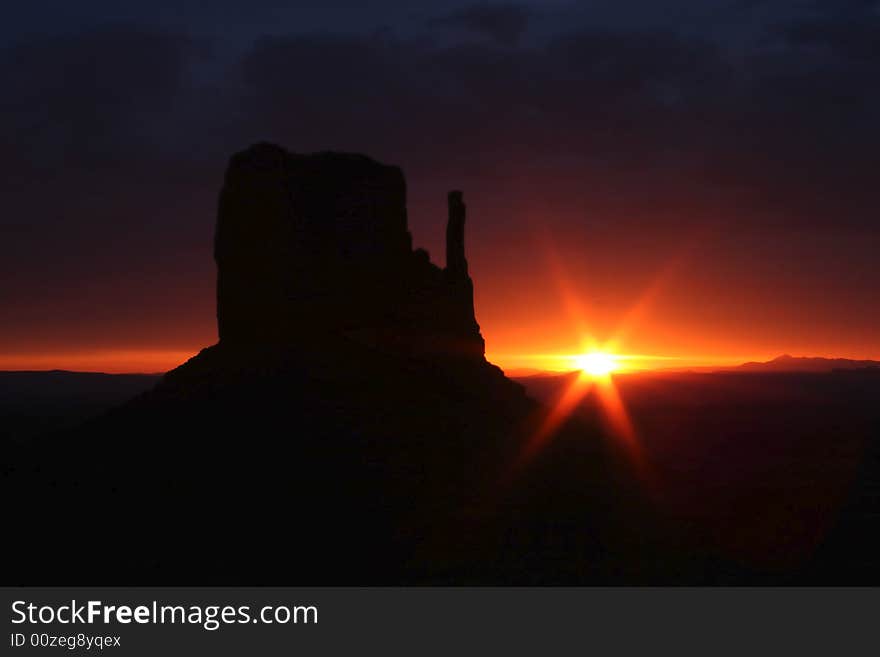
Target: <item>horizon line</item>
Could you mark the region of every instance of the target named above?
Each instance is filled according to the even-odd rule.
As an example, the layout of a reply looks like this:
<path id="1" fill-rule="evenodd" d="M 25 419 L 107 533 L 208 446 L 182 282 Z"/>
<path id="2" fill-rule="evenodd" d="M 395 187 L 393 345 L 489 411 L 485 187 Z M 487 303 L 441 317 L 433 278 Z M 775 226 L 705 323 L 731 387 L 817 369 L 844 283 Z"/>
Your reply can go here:
<path id="1" fill-rule="evenodd" d="M 63 357 L 58 359 L 55 366 L 48 364 L 45 357 L 35 359 L 0 356 L 0 373 L 57 373 L 151 376 L 161 376 L 181 365 L 200 352 L 201 348 L 194 351 L 161 351 L 157 352 L 144 350 L 122 352 L 118 350 L 109 353 L 161 354 L 174 357 L 167 360 L 174 362 L 165 370 L 162 366 L 141 368 L 136 365 L 129 368 L 104 362 L 89 364 L 88 359 L 78 357 L 66 363 Z M 736 367 L 750 363 L 768 363 L 784 356 L 793 358 L 880 362 L 879 358 L 831 355 L 795 356 L 787 352 L 776 356 L 740 357 L 720 357 L 716 358 L 638 354 L 620 354 L 614 356 L 621 361 L 638 361 L 657 363 L 652 366 L 626 366 L 618 370 L 619 374 L 697 369 L 726 368 Z M 555 374 L 569 373 L 579 369 L 571 363 L 575 354 L 494 354 L 486 353 L 486 360 L 507 372 L 522 370 Z M 154 359 L 144 359 L 139 364 L 144 364 Z M 677 361 L 681 365 L 672 365 Z"/>

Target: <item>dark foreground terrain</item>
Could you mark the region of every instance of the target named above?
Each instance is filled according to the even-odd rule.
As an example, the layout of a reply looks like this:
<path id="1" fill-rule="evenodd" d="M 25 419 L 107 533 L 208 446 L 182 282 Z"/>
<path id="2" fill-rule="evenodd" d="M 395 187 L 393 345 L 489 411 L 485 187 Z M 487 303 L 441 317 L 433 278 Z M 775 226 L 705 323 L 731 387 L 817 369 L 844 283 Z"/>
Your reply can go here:
<path id="1" fill-rule="evenodd" d="M 460 386 L 462 378 L 486 375 L 456 367 L 423 369 L 416 361 L 374 361 L 353 346 L 330 359 L 293 353 L 300 376 L 274 352 L 261 367 L 258 354 L 246 354 L 240 372 L 222 380 L 210 369 L 218 354 L 210 352 L 163 381 L 156 390 L 77 430 L 5 446 L 4 499 L 12 500 L 14 533 L 4 581 L 22 583 L 76 582 L 325 584 L 470 583 L 877 584 L 880 580 L 880 373 L 871 370 L 827 373 L 618 374 L 617 386 L 633 421 L 647 468 L 639 472 L 606 424 L 595 396 L 589 394 L 566 424 L 525 464 L 516 461 L 546 412 L 495 371 L 481 386 Z M 521 378 L 529 394 L 551 406 L 576 375 Z M 206 404 L 215 420 L 204 423 Z"/>
<path id="2" fill-rule="evenodd" d="M 686 538 L 681 550 L 714 555 L 710 562 L 731 564 L 744 570 L 731 581 L 756 582 L 877 584 L 880 579 L 880 369 L 868 369 L 826 372 L 781 372 L 645 373 L 617 375 L 614 379 L 636 428 L 637 438 L 648 465 L 651 507 L 666 527 Z M 526 377 L 518 380 L 537 398 L 552 404 L 576 375 Z M 594 395 L 588 397 L 575 414 L 586 422 L 602 422 L 603 412 Z M 720 573 L 690 571 L 682 581 L 713 581 Z"/>
<path id="3" fill-rule="evenodd" d="M 0 371 L 0 438 L 4 443 L 22 441 L 62 429 L 75 427 L 87 419 L 101 414 L 155 385 L 161 375 L 141 374 L 111 374 L 56 371 Z"/>

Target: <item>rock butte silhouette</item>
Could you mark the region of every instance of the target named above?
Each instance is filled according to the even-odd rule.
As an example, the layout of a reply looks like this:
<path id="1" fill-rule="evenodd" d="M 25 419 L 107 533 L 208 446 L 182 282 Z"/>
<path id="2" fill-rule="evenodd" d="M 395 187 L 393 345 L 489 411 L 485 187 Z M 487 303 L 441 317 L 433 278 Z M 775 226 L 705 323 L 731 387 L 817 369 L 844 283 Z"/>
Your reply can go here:
<path id="1" fill-rule="evenodd" d="M 424 249 L 414 250 L 407 224 L 406 185 L 400 168 L 380 164 L 363 155 L 339 153 L 292 154 L 273 144 L 258 144 L 232 157 L 220 197 L 214 253 L 218 268 L 217 307 L 219 337 L 222 344 L 283 343 L 308 340 L 316 334 L 342 333 L 364 343 L 397 352 L 423 353 L 474 359 L 483 358 L 484 343 L 474 316 L 473 289 L 464 252 L 465 207 L 461 192 L 450 192 L 446 269 L 433 265 Z"/>
<path id="2" fill-rule="evenodd" d="M 434 387 L 442 380 L 457 396 L 466 390 L 474 397 L 519 405 L 527 401 L 522 388 L 485 360 L 484 343 L 474 312 L 472 280 L 469 275 L 464 243 L 466 208 L 461 191 L 449 191 L 445 269 L 432 263 L 426 250 L 413 248 L 407 222 L 406 187 L 402 170 L 359 154 L 327 152 L 306 155 L 290 153 L 275 144 L 259 143 L 231 157 L 219 198 L 214 248 L 217 271 L 217 314 L 219 342 L 165 376 L 155 391 L 159 397 L 191 397 L 193 389 L 208 379 L 218 382 L 249 372 L 266 381 L 268 373 L 309 374 L 314 380 L 357 382 L 400 379 L 405 388 L 429 376 Z"/>

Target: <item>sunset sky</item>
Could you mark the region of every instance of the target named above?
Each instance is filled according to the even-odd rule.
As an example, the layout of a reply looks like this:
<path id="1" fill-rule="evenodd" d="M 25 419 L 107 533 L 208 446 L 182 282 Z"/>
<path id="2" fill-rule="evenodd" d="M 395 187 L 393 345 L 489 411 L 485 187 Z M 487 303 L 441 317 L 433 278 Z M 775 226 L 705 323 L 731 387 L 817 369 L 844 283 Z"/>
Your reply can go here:
<path id="1" fill-rule="evenodd" d="M 468 207 L 467 250 L 477 311 L 490 359 L 508 368 L 552 368 L 591 338 L 652 367 L 725 364 L 791 354 L 880 359 L 878 172 L 880 168 L 880 12 L 877 1 L 694 0 L 494 3 L 330 0 L 296 2 L 202 3 L 188 0 L 51 2 L 35 0 L 7 13 L 0 28 L 0 368 L 162 372 L 216 341 L 212 240 L 218 191 L 229 155 L 257 141 L 276 141 L 292 151 L 354 150 L 403 167 L 408 182 L 410 228 L 415 241 L 443 265 L 446 190 L 461 188 Z"/>

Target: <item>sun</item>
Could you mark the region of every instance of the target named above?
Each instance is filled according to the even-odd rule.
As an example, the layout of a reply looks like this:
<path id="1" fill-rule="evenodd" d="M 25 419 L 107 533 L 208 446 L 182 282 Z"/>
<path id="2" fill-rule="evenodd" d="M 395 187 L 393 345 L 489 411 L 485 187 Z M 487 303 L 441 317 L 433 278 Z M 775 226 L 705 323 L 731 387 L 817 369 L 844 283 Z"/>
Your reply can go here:
<path id="1" fill-rule="evenodd" d="M 583 372 L 594 377 L 604 377 L 620 368 L 615 356 L 609 353 L 596 351 L 579 355 L 574 358 L 575 365 Z"/>

